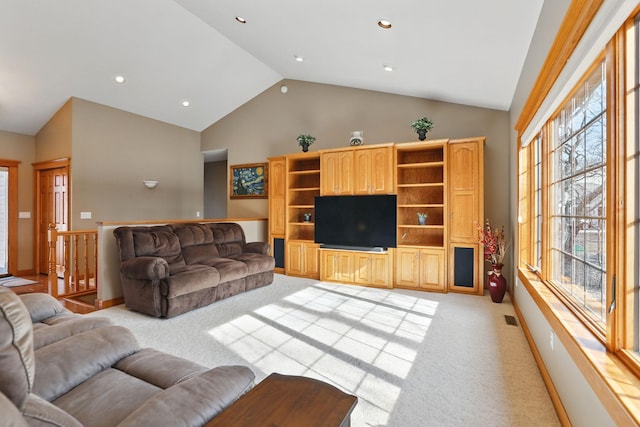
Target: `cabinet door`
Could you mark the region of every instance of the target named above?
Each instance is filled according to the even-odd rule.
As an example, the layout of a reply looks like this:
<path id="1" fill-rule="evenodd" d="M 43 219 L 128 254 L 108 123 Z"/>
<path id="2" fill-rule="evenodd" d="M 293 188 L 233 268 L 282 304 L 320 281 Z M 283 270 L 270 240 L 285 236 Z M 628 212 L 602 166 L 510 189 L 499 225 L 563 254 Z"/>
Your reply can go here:
<path id="1" fill-rule="evenodd" d="M 419 287 L 420 281 L 420 250 L 415 248 L 402 248 L 400 247 L 395 250 L 396 254 L 396 272 L 395 283 L 400 286 L 411 287 Z"/>
<path id="2" fill-rule="evenodd" d="M 319 278 L 319 245 L 312 243 L 304 243 L 304 250 L 305 274 L 306 277 L 315 278 L 315 279 Z"/>
<path id="3" fill-rule="evenodd" d="M 314 278 L 318 278 L 319 273 L 318 262 L 318 245 L 312 243 L 298 242 L 287 242 L 286 248 L 285 259 L 286 274 Z"/>
<path id="4" fill-rule="evenodd" d="M 337 276 L 336 272 L 337 268 L 336 262 L 333 251 L 321 250 L 320 253 L 320 280 L 335 281 Z"/>
<path id="5" fill-rule="evenodd" d="M 322 167 L 321 174 L 321 191 L 322 195 L 330 195 L 353 194 L 354 167 L 353 166 L 354 158 L 353 151 L 339 151 L 324 153 L 321 156 Z"/>
<path id="6" fill-rule="evenodd" d="M 391 265 L 392 256 L 388 254 L 370 254 L 369 271 L 369 284 L 377 286 L 392 287 L 392 276 Z"/>
<path id="7" fill-rule="evenodd" d="M 341 252 L 336 252 L 335 256 L 336 260 L 337 267 L 336 272 L 337 273 L 336 280 L 341 282 L 352 283 L 354 280 L 354 263 L 355 259 L 353 253 Z"/>
<path id="8" fill-rule="evenodd" d="M 354 154 L 355 171 L 354 180 L 354 192 L 357 194 L 388 194 L 393 192 L 393 178 L 392 171 L 393 165 L 392 152 L 390 147 L 381 147 L 383 148 L 365 149 L 357 149 Z"/>
<path id="9" fill-rule="evenodd" d="M 448 168 L 449 186 L 449 212 L 450 216 L 449 239 L 452 242 L 474 243 L 478 238 L 477 225 L 482 224 L 484 219 L 480 218 L 479 189 L 482 184 L 480 180 L 484 178 L 480 172 L 480 145 L 478 141 L 449 144 L 449 164 Z"/>
<path id="10" fill-rule="evenodd" d="M 287 275 L 296 275 L 300 276 L 304 275 L 305 271 L 304 250 L 304 244 L 300 242 L 287 242 L 286 246 L 285 261 L 285 269 Z"/>
<path id="11" fill-rule="evenodd" d="M 422 249 L 420 255 L 421 288 L 437 291 L 445 291 L 445 261 L 444 250 L 440 249 Z"/>
<path id="12" fill-rule="evenodd" d="M 371 164 L 370 175 L 370 185 L 371 193 L 380 194 L 389 194 L 393 192 L 393 159 L 391 147 L 384 147 L 382 148 L 370 149 Z"/>
<path id="13" fill-rule="evenodd" d="M 270 233 L 276 235 L 285 235 L 285 222 L 286 200 L 285 201 L 286 188 L 285 183 L 286 175 L 285 158 L 271 161 L 269 165 L 269 221 Z"/>
<path id="14" fill-rule="evenodd" d="M 366 149 L 360 149 L 355 151 L 354 156 L 355 169 L 354 186 L 354 190 L 355 194 L 371 194 L 371 181 L 372 159 L 370 150 Z"/>

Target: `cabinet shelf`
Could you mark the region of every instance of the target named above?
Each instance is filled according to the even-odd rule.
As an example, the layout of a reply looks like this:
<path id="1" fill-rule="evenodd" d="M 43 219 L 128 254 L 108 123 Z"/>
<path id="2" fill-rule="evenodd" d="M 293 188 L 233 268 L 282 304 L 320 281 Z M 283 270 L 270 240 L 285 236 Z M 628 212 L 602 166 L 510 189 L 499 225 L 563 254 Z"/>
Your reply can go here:
<path id="1" fill-rule="evenodd" d="M 443 208 L 445 204 L 439 203 L 417 203 L 415 204 L 398 204 L 398 208 L 418 208 L 422 207 L 429 208 Z"/>
<path id="2" fill-rule="evenodd" d="M 291 205 L 288 207 L 292 208 L 309 209 L 313 209 L 314 207 L 314 205 L 312 203 L 311 205 L 307 204 L 301 204 L 299 205 Z"/>
<path id="3" fill-rule="evenodd" d="M 316 174 L 320 174 L 320 169 L 312 169 L 308 170 L 294 170 L 289 172 L 290 175 L 303 175 Z"/>
<path id="4" fill-rule="evenodd" d="M 444 163 L 443 161 L 439 161 L 437 162 L 431 162 L 409 163 L 399 164 L 396 166 L 400 169 L 419 168 L 427 168 L 444 167 Z"/>
<path id="5" fill-rule="evenodd" d="M 398 183 L 397 186 L 399 188 L 410 188 L 431 187 L 444 187 L 444 182 L 424 182 L 420 183 Z"/>
<path id="6" fill-rule="evenodd" d="M 295 192 L 314 191 L 318 191 L 318 193 L 320 189 L 319 185 L 318 187 L 305 187 L 293 188 L 289 188 L 289 191 Z"/>
<path id="7" fill-rule="evenodd" d="M 428 224 L 424 225 L 406 224 L 400 224 L 399 223 L 398 228 L 406 228 L 427 229 L 444 229 L 444 225 L 440 224 Z"/>
<path id="8" fill-rule="evenodd" d="M 305 226 L 312 226 L 315 224 L 312 222 L 291 222 L 288 224 L 292 225 Z"/>

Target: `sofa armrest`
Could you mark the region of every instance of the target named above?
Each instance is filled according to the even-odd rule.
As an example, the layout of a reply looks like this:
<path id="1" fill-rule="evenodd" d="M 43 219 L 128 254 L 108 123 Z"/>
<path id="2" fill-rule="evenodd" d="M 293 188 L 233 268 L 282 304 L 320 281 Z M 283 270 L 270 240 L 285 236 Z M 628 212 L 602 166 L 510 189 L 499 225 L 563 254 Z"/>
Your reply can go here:
<path id="1" fill-rule="evenodd" d="M 128 279 L 143 280 L 161 280 L 169 277 L 169 267 L 167 261 L 159 257 L 144 257 L 144 256 L 130 259 L 122 262 L 120 268 L 121 274 Z"/>
<path id="2" fill-rule="evenodd" d="M 33 323 L 37 323 L 60 314 L 69 314 L 72 312 L 62 306 L 61 303 L 49 294 L 45 293 L 31 293 L 27 294 L 18 295 L 26 307 Z"/>
<path id="3" fill-rule="evenodd" d="M 82 427 L 82 424 L 70 414 L 47 401 L 34 394 L 29 394 L 27 400 L 23 406 L 22 411 L 23 416 L 30 426 L 45 426 L 68 427 Z"/>
<path id="4" fill-rule="evenodd" d="M 242 250 L 243 253 L 256 253 L 265 255 L 269 255 L 270 251 L 270 247 L 269 243 L 265 242 L 250 242 L 243 245 Z"/>
<path id="5" fill-rule="evenodd" d="M 220 366 L 204 372 L 170 387 L 158 393 L 146 401 L 117 426 L 122 427 L 131 427 L 164 425 L 197 426 L 202 426 L 221 412 L 249 390 L 253 386 L 254 374 L 250 369 L 244 366 Z"/>

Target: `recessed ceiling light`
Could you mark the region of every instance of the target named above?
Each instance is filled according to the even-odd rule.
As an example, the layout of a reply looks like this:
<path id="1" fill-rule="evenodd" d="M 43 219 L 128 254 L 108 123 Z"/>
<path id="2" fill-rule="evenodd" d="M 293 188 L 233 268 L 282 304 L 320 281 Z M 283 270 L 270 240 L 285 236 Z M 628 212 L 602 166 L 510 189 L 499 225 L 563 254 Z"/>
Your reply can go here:
<path id="1" fill-rule="evenodd" d="M 294 55 L 295 60 L 299 62 L 303 62 L 304 60 L 305 59 L 297 55 Z"/>
<path id="2" fill-rule="evenodd" d="M 126 80 L 124 76 L 120 75 L 118 75 L 113 79 L 117 82 L 115 83 L 121 83 L 119 84 L 125 83 Z"/>
<path id="3" fill-rule="evenodd" d="M 236 15 L 235 20 L 238 22 L 242 24 L 243 24 L 247 23 L 246 19 L 243 18 L 239 16 L 237 16 Z"/>
<path id="4" fill-rule="evenodd" d="M 187 108 L 185 107 L 190 107 L 191 104 L 190 101 L 186 100 L 182 100 L 184 101 L 181 101 L 181 106 Z"/>
<path id="5" fill-rule="evenodd" d="M 379 19 L 377 23 L 380 28 L 387 29 L 391 28 L 392 26 L 391 22 L 385 19 Z"/>
<path id="6" fill-rule="evenodd" d="M 390 72 L 393 71 L 393 67 L 389 65 L 383 65 L 383 69 L 386 71 Z"/>

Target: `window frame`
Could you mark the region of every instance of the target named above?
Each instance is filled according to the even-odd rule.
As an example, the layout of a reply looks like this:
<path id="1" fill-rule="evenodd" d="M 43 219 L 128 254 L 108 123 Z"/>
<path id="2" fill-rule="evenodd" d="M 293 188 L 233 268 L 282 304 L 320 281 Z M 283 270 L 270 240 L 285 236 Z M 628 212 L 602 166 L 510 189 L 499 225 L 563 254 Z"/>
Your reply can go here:
<path id="1" fill-rule="evenodd" d="M 550 91 L 533 91 L 516 125 L 518 136 L 517 172 L 518 184 L 518 277 L 567 348 L 576 363 L 614 418 L 619 420 L 620 410 L 636 422 L 640 424 L 640 404 L 627 394 L 629 389 L 637 391 L 640 386 L 640 225 L 639 213 L 640 141 L 640 7 L 637 7 L 609 41 L 605 48 L 565 98 L 569 99 L 603 58 L 607 61 L 606 154 L 606 265 L 606 320 L 604 328 L 594 324 L 545 278 L 549 278 L 550 209 L 548 199 L 550 177 L 548 136 L 557 111 L 553 112 L 537 133 L 524 142 L 522 137 Z M 543 161 L 542 170 L 542 206 L 543 210 L 542 233 L 542 266 L 535 266 L 534 233 L 535 206 L 533 143 L 541 134 Z M 539 78 L 556 79 L 545 74 L 544 66 Z M 585 2 L 573 1 L 568 16 L 572 7 Z"/>

